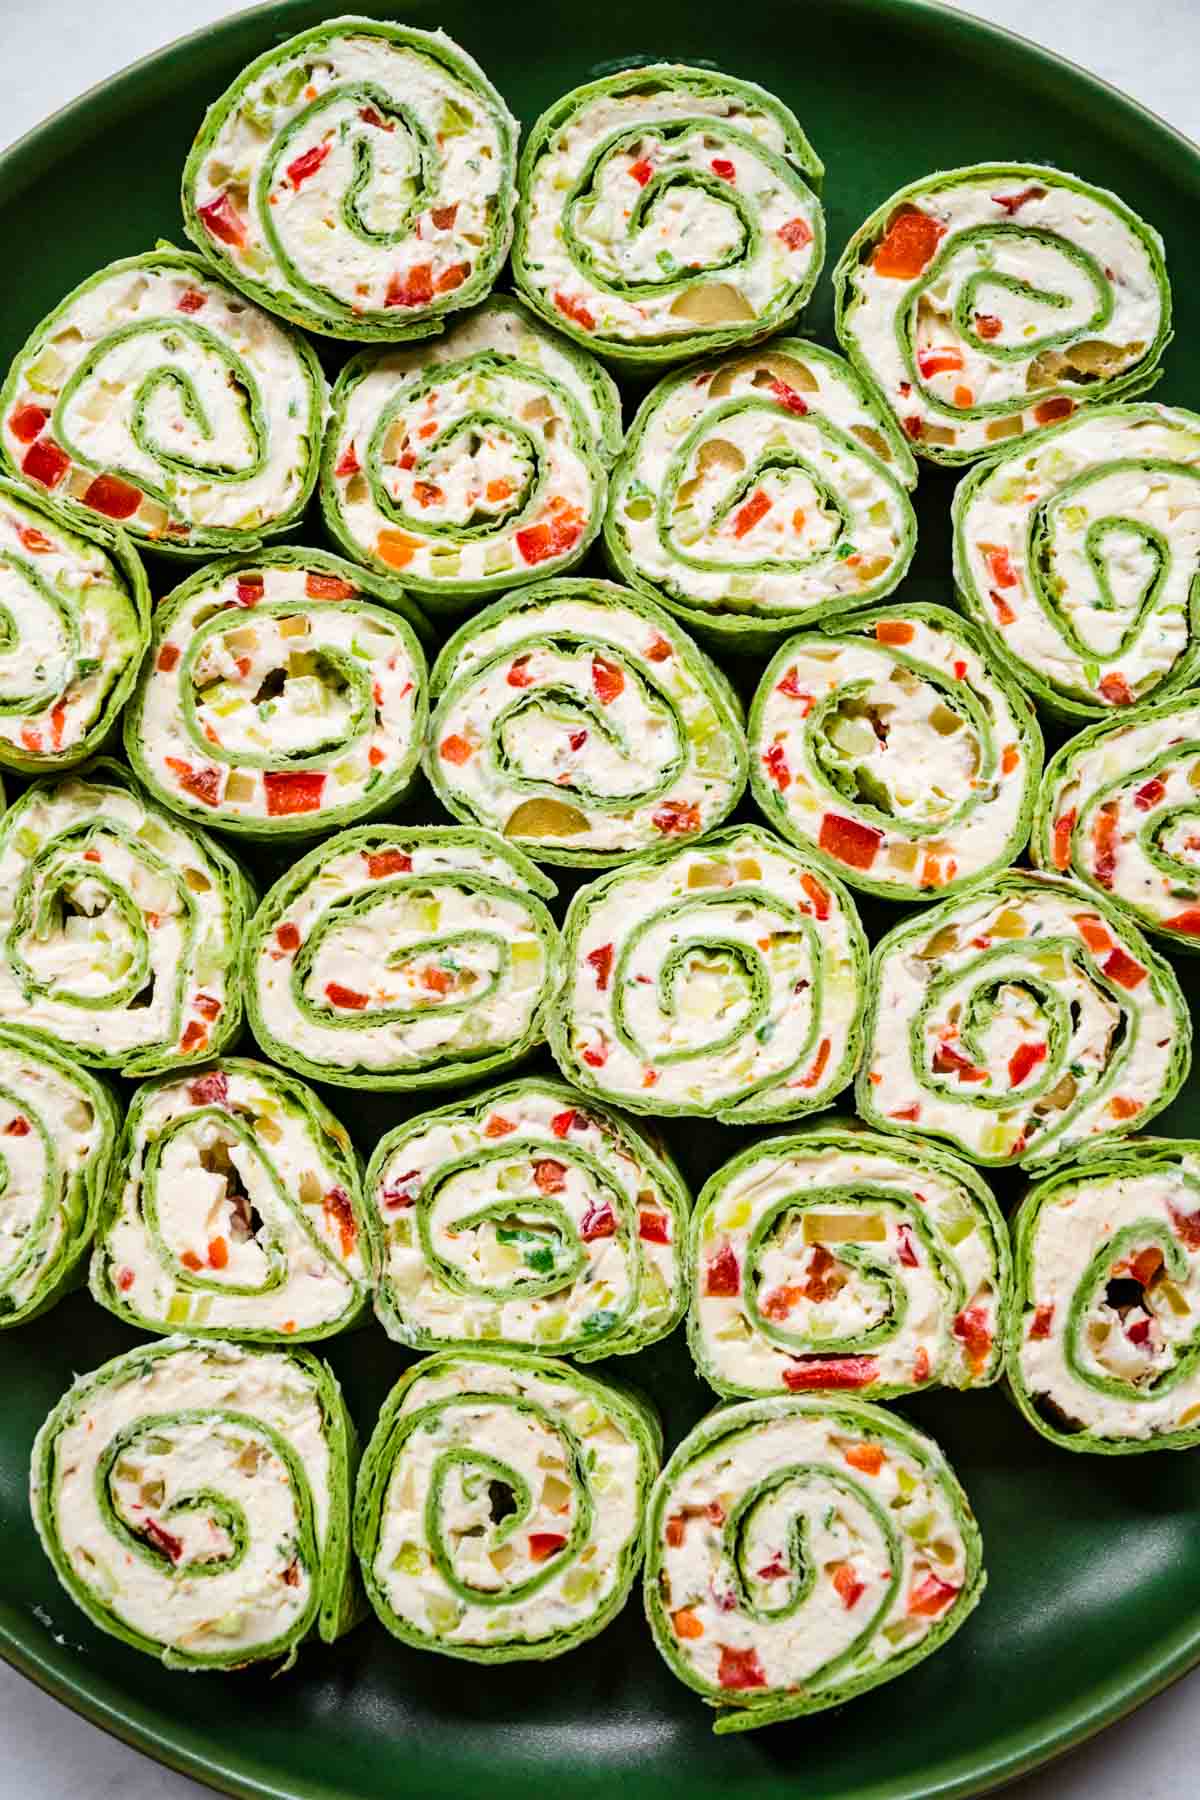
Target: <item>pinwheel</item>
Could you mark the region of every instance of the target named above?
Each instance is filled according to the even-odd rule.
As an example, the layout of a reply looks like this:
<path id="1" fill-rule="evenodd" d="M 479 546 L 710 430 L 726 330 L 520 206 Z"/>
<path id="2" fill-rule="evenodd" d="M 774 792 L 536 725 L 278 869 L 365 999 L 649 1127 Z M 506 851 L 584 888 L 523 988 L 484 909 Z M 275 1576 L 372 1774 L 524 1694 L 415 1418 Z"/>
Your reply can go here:
<path id="1" fill-rule="evenodd" d="M 366 1184 L 379 1316 L 391 1337 L 422 1350 L 468 1346 L 482 1340 L 570 1353 L 582 1361 L 637 1351 L 672 1331 L 686 1305 L 687 1188 L 666 1151 L 652 1144 L 619 1115 L 587 1101 L 562 1084 L 529 1077 L 413 1119 L 382 1137 L 371 1159 Z"/>
<path id="2" fill-rule="evenodd" d="M 313 1079 L 348 1087 L 409 1088 L 459 1083 L 516 1061 L 541 1039 L 543 1011 L 557 970 L 558 932 L 544 902 L 556 889 L 523 855 L 492 834 L 455 827 L 363 827 L 334 836 L 296 863 L 267 894 L 249 928 L 243 965 L 251 1026 L 261 1047 L 272 1059 Z"/>
<path id="3" fill-rule="evenodd" d="M 871 1399 L 895 1398 L 931 1384 L 974 1389 L 999 1377 L 1011 1277 L 1008 1235 L 995 1202 L 979 1174 L 954 1156 L 838 1123 L 759 1142 L 713 1173 L 701 1193 L 692 1219 L 690 1260 L 695 1276 L 688 1330 L 692 1353 L 702 1376 L 724 1396 L 851 1390 Z"/>
<path id="4" fill-rule="evenodd" d="M 1175 1096 L 1190 1067 L 1191 1029 L 1188 1009 L 1172 969 L 1111 903 L 1065 880 L 1016 871 L 982 884 L 895 927 L 876 947 L 872 960 L 865 1052 L 855 1099 L 866 1123 L 918 1140 L 929 1136 L 945 1139 L 975 1163 L 1039 1168 L 1097 1141 L 1141 1128 Z"/>
<path id="5" fill-rule="evenodd" d="M 345 1130 L 306 1086 L 265 1064 L 232 1057 L 198 1072 L 165 1077 L 138 1090 L 130 1106 L 92 1262 L 91 1287 L 95 1299 L 132 1325 L 151 1331 L 187 1330 L 190 1335 L 246 1342 L 310 1341 L 331 1336 L 354 1322 L 368 1301 L 359 1165 Z"/>
<path id="6" fill-rule="evenodd" d="M 335 1377 L 307 1351 L 279 1352 L 176 1337 L 130 1350 L 77 1379 L 46 1419 L 33 1446 L 31 1500 L 35 1526 L 63 1587 L 97 1627 L 174 1669 L 238 1668 L 267 1658 L 293 1663 L 300 1645 L 311 1634 L 329 1643 L 355 1623 L 357 1612 L 350 1565 L 349 1490 L 355 1457 L 355 1435 Z"/>
<path id="7" fill-rule="evenodd" d="M 654 1489 L 648 1516 L 644 1599 L 656 1643 L 672 1672 L 718 1710 L 716 1733 L 746 1730 L 832 1707 L 904 1672 L 947 1642 L 976 1606 L 985 1586 L 980 1536 L 968 1500 L 938 1446 L 888 1410 L 846 1397 L 829 1400 L 780 1397 L 722 1407 L 699 1423 L 675 1450 Z"/>
<path id="8" fill-rule="evenodd" d="M 369 1600 L 390 1633 L 416 1647 L 487 1664 L 557 1657 L 598 1633 L 623 1606 L 642 1560 L 644 1508 L 659 1462 L 662 1434 L 646 1403 L 549 1358 L 483 1348 L 470 1353 L 434 1355 L 406 1371 L 386 1402 L 363 1458 L 354 1510 L 354 1539 Z"/>
<path id="9" fill-rule="evenodd" d="M 1028 839 L 1042 761 L 1042 740 L 1033 709 L 1015 683 L 990 665 L 976 633 L 957 614 L 936 605 L 890 604 L 786 641 L 764 673 L 751 710 L 751 778 L 756 802 L 770 823 L 856 887 L 889 899 L 912 900 L 936 892 L 939 897 L 1011 864 Z"/>
<path id="10" fill-rule="evenodd" d="M 0 457 L 38 493 L 50 493 L 70 520 L 91 528 L 120 526 L 136 542 L 168 555 L 194 557 L 255 547 L 295 525 L 316 484 L 326 400 L 325 380 L 310 345 L 217 279 L 205 259 L 166 247 L 112 263 L 76 287 L 38 327 L 17 354 L 0 395 Z"/>
<path id="11" fill-rule="evenodd" d="M 1055 168 L 997 162 L 936 173 L 898 190 L 852 236 L 834 272 L 838 338 L 855 363 L 872 380 L 921 455 L 948 464 L 963 463 L 1070 416 L 1079 408 L 1140 393 L 1158 380 L 1160 359 L 1170 337 L 1171 300 L 1160 236 L 1116 195 Z"/>
<path id="12" fill-rule="evenodd" d="M 585 1093 L 656 1115 L 708 1114 L 733 1124 L 792 1117 L 825 1105 L 850 1081 L 860 1055 L 867 947 L 852 902 L 838 880 L 759 827 L 734 825 L 688 846 L 643 855 L 576 892 L 566 915 L 561 979 L 547 1032 L 562 1073 Z"/>
<path id="13" fill-rule="evenodd" d="M 422 338 L 443 329 L 445 314 L 483 299 L 504 263 L 512 233 L 517 123 L 476 62 L 445 35 L 352 15 L 335 18 L 286 40 L 253 61 L 207 111 L 184 168 L 182 196 L 188 235 L 234 284 L 264 307 L 316 332 L 356 340 Z"/>
<path id="14" fill-rule="evenodd" d="M 521 590 L 468 620 L 442 649 L 431 678 L 437 705 L 431 729 L 428 765 L 431 781 L 446 807 L 459 818 L 501 831 L 542 862 L 603 866 L 673 839 L 691 838 L 720 823 L 739 799 L 747 773 L 741 707 L 727 680 L 670 616 L 638 594 L 605 582 L 566 578 Z"/>
<path id="15" fill-rule="evenodd" d="M 402 797 L 419 762 L 426 721 L 426 665 L 399 588 L 322 552 L 289 548 L 216 563 L 198 572 L 158 604 L 150 656 L 124 720 L 124 743 L 131 766 L 158 800 L 180 814 L 241 834 L 271 838 L 319 831 L 379 812 Z"/>
<path id="16" fill-rule="evenodd" d="M 791 111 L 762 88 L 718 72 L 672 64 L 654 64 L 602 77 L 568 93 L 537 120 L 522 152 L 519 174 L 521 197 L 513 256 L 513 272 L 522 291 L 559 329 L 629 369 L 674 361 L 702 350 L 763 338 L 795 317 L 813 288 L 824 259 L 824 217 L 816 194 L 824 169 Z"/>

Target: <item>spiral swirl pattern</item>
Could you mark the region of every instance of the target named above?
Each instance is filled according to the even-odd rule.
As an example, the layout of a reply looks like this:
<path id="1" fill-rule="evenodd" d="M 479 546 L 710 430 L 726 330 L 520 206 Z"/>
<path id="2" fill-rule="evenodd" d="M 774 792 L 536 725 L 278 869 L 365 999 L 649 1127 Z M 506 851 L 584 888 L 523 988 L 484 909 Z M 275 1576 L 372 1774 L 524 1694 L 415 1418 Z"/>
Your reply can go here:
<path id="1" fill-rule="evenodd" d="M 35 1525 L 62 1585 L 97 1627 L 174 1669 L 236 1668 L 263 1659 L 294 1661 L 300 1643 L 312 1633 L 329 1643 L 355 1622 L 349 1550 L 349 1488 L 353 1431 L 335 1377 L 306 1351 L 284 1353 L 176 1338 L 137 1347 L 77 1379 L 45 1421 L 34 1444 L 30 1497 Z"/>
<path id="2" fill-rule="evenodd" d="M 813 288 L 824 259 L 824 217 L 814 191 L 824 168 L 789 109 L 759 86 L 701 69 L 662 64 L 624 71 L 575 89 L 541 116 L 527 139 L 519 170 L 521 196 L 513 258 L 514 275 L 523 292 L 559 330 L 629 366 L 669 363 L 700 350 L 760 339 L 795 317 Z"/>
<path id="3" fill-rule="evenodd" d="M 969 1166 L 940 1151 L 911 1148 L 860 1129 L 816 1126 L 799 1136 L 771 1138 L 738 1155 L 710 1178 L 697 1201 L 690 1232 L 691 1264 L 696 1273 L 689 1320 L 689 1341 L 700 1374 L 724 1396 L 851 1390 L 868 1399 L 892 1399 L 934 1383 L 964 1389 L 987 1385 L 1001 1374 L 1004 1321 L 1012 1283 L 1007 1230 L 987 1186 Z"/>
<path id="4" fill-rule="evenodd" d="M 366 351 L 348 361 L 335 385 L 323 460 L 322 503 L 329 531 L 353 559 L 402 577 L 430 605 L 461 609 L 470 597 L 508 590 L 519 583 L 567 570 L 580 560 L 600 528 L 607 490 L 606 471 L 621 441 L 620 400 L 615 385 L 597 363 L 550 333 L 519 301 L 498 296 L 436 343 L 414 350 Z"/>
<path id="5" fill-rule="evenodd" d="M 20 1031 L 0 1030 L 0 1328 L 20 1325 L 49 1309 L 74 1283 L 76 1271 L 90 1243 L 109 1173 L 119 1121 L 111 1093 L 94 1077 Z"/>
<path id="6" fill-rule="evenodd" d="M 853 903 L 838 881 L 759 827 L 735 825 L 686 847 L 646 855 L 577 891 L 565 918 L 563 976 L 548 1028 L 552 1050 L 563 1073 L 582 1091 L 655 1115 L 710 1114 L 732 1124 L 786 1118 L 826 1105 L 849 1082 L 860 1055 L 866 947 Z"/>
<path id="7" fill-rule="evenodd" d="M 839 356 L 805 340 L 784 338 L 759 351 L 680 371 L 663 379 L 645 399 L 633 423 L 614 476 L 604 536 L 609 556 L 630 583 L 650 588 L 672 611 L 704 630 L 766 646 L 772 635 L 887 595 L 903 577 L 913 554 L 917 527 L 907 490 L 916 480 L 915 464 L 901 436 L 859 375 Z"/>
<path id="8" fill-rule="evenodd" d="M 1077 409 L 1138 394 L 1159 379 L 1159 361 L 1170 336 L 1171 300 L 1160 237 L 1114 194 L 1055 169 L 1025 164 L 983 164 L 936 174 L 901 189 L 872 214 L 850 240 L 834 273 L 838 337 L 854 362 L 872 379 L 921 455 L 947 464 L 961 464 L 1072 415 Z"/>
<path id="9" fill-rule="evenodd" d="M 385 1404 L 364 1456 L 355 1500 L 354 1537 L 369 1600 L 389 1632 L 416 1647 L 483 1663 L 556 1657 L 598 1633 L 623 1606 L 643 1556 L 643 1509 L 659 1463 L 662 1434 L 646 1404 L 554 1360 L 525 1353 L 483 1350 L 430 1357 L 406 1372 Z"/>
<path id="10" fill-rule="evenodd" d="M 1051 712 L 1070 720 L 1123 710 L 1138 701 L 1164 697 L 1194 682 L 1200 672 L 1200 645 L 1193 635 L 1192 596 L 1200 568 L 1200 415 L 1150 404 L 1103 407 L 1044 435 L 1037 443 L 980 466 L 959 485 L 953 503 L 955 576 L 960 592 L 999 657 Z"/>
<path id="11" fill-rule="evenodd" d="M 266 308 L 321 334 L 358 340 L 423 338 L 442 329 L 445 314 L 483 299 L 503 265 L 512 235 L 517 123 L 477 63 L 446 36 L 364 18 L 334 20 L 291 38 L 251 63 L 209 110 L 185 165 L 182 195 L 188 235 L 234 284 Z"/>
<path id="12" fill-rule="evenodd" d="M 131 687 L 149 635 L 150 591 L 141 565 L 122 533 L 107 547 L 66 528 L 53 508 L 34 502 L 20 485 L 0 478 L 0 763 L 30 773 L 71 766 L 93 752 L 104 739 Z"/>
<path id="13" fill-rule="evenodd" d="M 755 798 L 767 821 L 857 888 L 892 899 L 911 900 L 936 891 L 939 897 L 1011 864 L 1026 843 L 1042 762 L 1042 740 L 1033 709 L 1017 686 L 990 666 L 977 636 L 959 616 L 938 605 L 905 605 L 876 609 L 784 643 L 762 677 L 750 714 L 751 778 Z"/>
<path id="14" fill-rule="evenodd" d="M 686 1305 L 685 1247 L 690 1196 L 667 1152 L 649 1142 L 619 1115 L 581 1100 L 575 1091 L 557 1083 L 528 1078 L 417 1118 L 385 1135 L 373 1154 L 366 1182 L 376 1275 L 376 1309 L 390 1336 L 422 1350 L 466 1347 L 481 1340 L 571 1354 L 581 1361 L 636 1351 L 672 1331 Z"/>
<path id="15" fill-rule="evenodd" d="M 382 810 L 402 797 L 418 765 L 427 714 L 425 662 L 399 588 L 320 551 L 282 549 L 207 566 L 159 603 L 151 651 L 123 725 L 129 763 L 157 799 L 178 813 L 243 835 L 271 837 L 314 833 Z"/>
<path id="16" fill-rule="evenodd" d="M 256 1039 L 269 1057 L 310 1077 L 343 1086 L 387 1089 L 458 1083 L 515 1061 L 541 1040 L 543 1010 L 557 970 L 558 932 L 543 902 L 555 893 L 554 885 L 518 852 L 491 834 L 452 827 L 396 828 L 370 827 L 339 833 L 294 865 L 266 895 L 249 929 L 244 962 L 249 1017 Z"/>
<path id="17" fill-rule="evenodd" d="M 640 595 L 605 582 L 566 578 L 520 591 L 471 619 L 445 644 L 431 679 L 437 701 L 428 754 L 429 777 L 446 807 L 461 819 L 499 831 L 545 862 L 604 866 L 673 838 L 691 838 L 716 825 L 734 808 L 744 786 L 746 762 L 740 704 L 726 678 L 670 617 Z"/>
<path id="18" fill-rule="evenodd" d="M 1056 1444 L 1075 1451 L 1114 1453 L 1190 1447 L 1200 1441 L 1200 1144 L 1192 1141 L 1142 1139 L 1061 1170 L 1030 1190 L 1014 1217 L 1016 1278 L 1007 1368 L 1014 1397 L 1030 1424 Z"/>
<path id="19" fill-rule="evenodd" d="M 90 1066 L 117 1069 L 133 1078 L 212 1056 L 235 1037 L 242 1021 L 242 995 L 236 967 L 238 949 L 255 894 L 241 867 L 211 839 L 147 803 L 117 765 L 99 760 L 81 774 L 32 785 L 0 820 L 0 1022 L 34 1031 Z"/>
<path id="20" fill-rule="evenodd" d="M 900 924 L 874 949 L 864 1057 L 855 1100 L 865 1122 L 912 1138 L 944 1138 L 975 1163 L 1036 1168 L 1095 1141 L 1141 1127 L 1175 1096 L 1191 1065 L 1191 1029 L 1188 1008 L 1172 970 L 1116 908 L 1068 881 L 1013 872 Z"/>
<path id="21" fill-rule="evenodd" d="M 671 1671 L 718 1710 L 716 1733 L 745 1730 L 825 1709 L 905 1672 L 948 1640 L 978 1603 L 985 1585 L 979 1533 L 966 1496 L 936 1444 L 885 1409 L 843 1397 L 836 1400 L 773 1398 L 723 1407 L 698 1424 L 676 1449 L 656 1485 L 649 1510 L 644 1602 L 656 1642 Z"/>
<path id="22" fill-rule="evenodd" d="M 99 1230 L 90 1273 L 94 1298 L 139 1329 L 252 1342 L 308 1341 L 329 1337 L 353 1323 L 367 1305 L 368 1293 L 359 1166 L 347 1133 L 309 1089 L 266 1065 L 232 1057 L 186 1077 L 168 1077 L 137 1090 L 127 1116 L 116 1172 Z"/>

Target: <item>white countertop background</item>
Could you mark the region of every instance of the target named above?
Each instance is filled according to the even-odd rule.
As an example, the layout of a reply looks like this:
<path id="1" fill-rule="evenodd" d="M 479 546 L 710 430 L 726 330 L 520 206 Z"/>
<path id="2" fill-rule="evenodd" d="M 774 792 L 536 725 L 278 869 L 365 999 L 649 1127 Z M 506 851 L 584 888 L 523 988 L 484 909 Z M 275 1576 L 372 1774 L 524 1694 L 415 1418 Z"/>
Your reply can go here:
<path id="1" fill-rule="evenodd" d="M 100 7 L 92 0 L 0 0 L 0 149 L 82 91 L 146 53 L 238 9 L 227 0 L 112 0 Z M 1122 88 L 1194 139 L 1200 140 L 1200 0 L 975 0 L 963 9 L 1036 40 Z M 210 1790 L 160 1767 L 77 1717 L 4 1665 L 0 1665 L 0 1798 L 12 1800 L 42 1795 L 73 1800 L 199 1800 Z M 1200 1670 L 1076 1753 L 1005 1791 L 1015 1800 L 1193 1800 L 1200 1792 L 1196 1742 L 1200 1711 Z"/>

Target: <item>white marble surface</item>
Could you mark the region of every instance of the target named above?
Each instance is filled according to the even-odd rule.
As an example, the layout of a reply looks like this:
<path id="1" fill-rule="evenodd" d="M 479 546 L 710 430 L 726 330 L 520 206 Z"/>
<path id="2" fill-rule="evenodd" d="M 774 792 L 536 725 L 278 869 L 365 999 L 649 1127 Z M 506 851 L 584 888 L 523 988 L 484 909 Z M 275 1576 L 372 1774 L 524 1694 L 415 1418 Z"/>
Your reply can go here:
<path id="1" fill-rule="evenodd" d="M 140 55 L 236 10 L 227 0 L 112 0 L 99 12 L 93 0 L 0 0 L 0 148 L 64 103 Z M 1181 130 L 1200 141 L 1200 0 L 978 0 L 963 9 L 1035 39 L 1128 91 Z M 73 1715 L 0 1664 L 0 1797 L 17 1800 L 40 1794 L 84 1800 L 197 1800 L 207 1789 L 162 1769 Z M 1200 1704 L 1199 1671 L 1074 1755 L 1005 1791 L 1016 1800 L 1188 1800 L 1197 1793 L 1195 1720 Z"/>

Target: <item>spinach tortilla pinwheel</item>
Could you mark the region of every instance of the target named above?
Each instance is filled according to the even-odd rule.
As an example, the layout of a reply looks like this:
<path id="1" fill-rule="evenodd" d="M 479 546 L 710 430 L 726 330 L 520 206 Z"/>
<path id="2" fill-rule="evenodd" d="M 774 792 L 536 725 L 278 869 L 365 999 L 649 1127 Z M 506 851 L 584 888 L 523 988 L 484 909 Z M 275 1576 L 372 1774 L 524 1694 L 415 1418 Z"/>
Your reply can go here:
<path id="1" fill-rule="evenodd" d="M 636 1351 L 671 1332 L 685 1309 L 688 1192 L 672 1160 L 617 1113 L 589 1102 L 561 1083 L 528 1077 L 411 1120 L 380 1139 L 366 1177 L 367 1209 L 376 1279 L 376 1309 L 389 1336 L 421 1350 L 466 1347 L 481 1340 L 572 1355 L 582 1361 Z"/>
<path id="2" fill-rule="evenodd" d="M 295 525 L 315 487 L 326 403 L 325 380 L 310 345 L 218 280 L 204 259 L 166 247 L 114 262 L 79 284 L 35 330 L 15 358 L 0 396 L 0 457 L 40 493 L 50 492 L 72 522 L 95 528 L 120 526 L 136 543 L 166 555 L 197 557 L 255 547 Z"/>
<path id="3" fill-rule="evenodd" d="M 182 200 L 188 235 L 237 287 L 264 307 L 315 332 L 354 340 L 423 338 L 443 330 L 445 315 L 484 298 L 504 263 L 512 233 L 517 123 L 478 64 L 446 35 L 356 16 L 332 18 L 275 46 L 253 61 L 208 110 L 183 169 Z"/>
<path id="4" fill-rule="evenodd" d="M 1112 1454 L 1194 1446 L 1200 1433 L 1200 1142 L 1146 1138 L 1079 1159 L 1031 1188 L 1013 1220 L 1017 1282 L 1009 1337 L 1008 1373 L 1011 1392 L 1028 1421 L 1055 1444 L 1076 1451 Z"/>
<path id="5" fill-rule="evenodd" d="M 558 932 L 544 902 L 555 894 L 554 884 L 520 853 L 492 834 L 460 827 L 375 827 L 356 828 L 333 836 L 291 867 L 266 895 L 249 928 L 243 962 L 250 1024 L 258 1043 L 273 1060 L 312 1079 L 349 1087 L 403 1089 L 460 1083 L 516 1061 L 541 1041 L 545 1006 L 557 972 Z"/>
<path id="6" fill-rule="evenodd" d="M 41 1042 L 14 1029 L 0 1030 L 0 1329 L 20 1325 L 48 1310 L 76 1283 L 81 1262 L 90 1244 L 113 1157 L 119 1116 L 112 1095 L 99 1080 Z"/>
<path id="7" fill-rule="evenodd" d="M 1055 169 L 1027 164 L 981 164 L 930 175 L 895 192 L 852 236 L 834 272 L 838 338 L 858 367 L 872 380 L 922 457 L 959 465 L 1100 402 L 1132 397 L 1155 383 L 1170 335 L 1171 299 L 1160 236 L 1113 193 Z"/>
<path id="8" fill-rule="evenodd" d="M 66 525 L 55 509 L 13 482 L 0 478 L 0 764 L 31 774 L 72 766 L 95 752 L 106 737 L 133 684 L 149 635 L 150 595 L 145 573 L 123 532 L 114 532 L 107 544 Z"/>
<path id="9" fill-rule="evenodd" d="M 80 771 L 30 786 L 0 819 L 0 1023 L 29 1029 L 83 1063 L 138 1078 L 211 1057 L 236 1037 L 243 1014 L 237 956 L 256 895 L 241 866 L 208 835 L 151 805 L 117 765 L 100 758 Z"/>
<path id="10" fill-rule="evenodd" d="M 643 400 L 614 473 L 605 530 L 607 554 L 625 579 L 650 591 L 693 626 L 728 639 L 731 648 L 756 648 L 777 634 L 890 594 L 905 573 L 916 545 L 916 521 L 907 491 L 916 481 L 916 467 L 903 438 L 860 376 L 839 356 L 805 340 L 784 337 L 761 349 L 677 371 L 663 379 Z"/>
<path id="11" fill-rule="evenodd" d="M 1038 803 L 1031 849 L 1040 866 L 1069 874 L 1129 912 L 1143 928 L 1170 939 L 1178 950 L 1200 950 L 1200 694 L 1186 693 L 1175 698 L 1149 703 L 1090 727 L 1065 743 L 1048 764 Z"/>
<path id="12" fill-rule="evenodd" d="M 765 337 L 796 316 L 816 283 L 824 258 L 824 216 L 817 196 L 824 168 L 791 111 L 762 87 L 713 71 L 671 64 L 654 64 L 605 76 L 569 92 L 536 121 L 521 155 L 513 270 L 518 286 L 550 321 L 577 341 L 631 370 Z"/>
<path id="13" fill-rule="evenodd" d="M 878 943 L 873 954 L 864 1056 L 856 1092 L 858 1111 L 867 1124 L 917 1140 L 944 1138 L 976 1164 L 1042 1167 L 1103 1138 L 1137 1130 L 1172 1100 L 1191 1066 L 1190 1014 L 1173 971 L 1111 902 L 1061 878 L 1013 871 L 901 923 Z"/>
<path id="14" fill-rule="evenodd" d="M 965 605 L 983 629 L 993 651 L 1048 711 L 1069 721 L 1122 711 L 1138 701 L 1162 698 L 1200 680 L 1200 649 L 1193 618 L 1200 551 L 1194 523 L 1200 503 L 1200 414 L 1145 403 L 1098 408 L 972 470 L 956 491 L 953 502 L 955 579 Z"/>
<path id="15" fill-rule="evenodd" d="M 427 712 L 425 660 L 398 587 L 321 551 L 287 548 L 217 562 L 197 572 L 158 604 L 150 655 L 123 724 L 129 765 L 159 801 L 185 817 L 262 839 L 316 832 L 378 812 L 403 797 L 420 760 Z"/>
<path id="16" fill-rule="evenodd" d="M 740 797 L 747 776 L 741 705 L 728 680 L 669 616 L 642 595 L 603 581 L 564 578 L 518 591 L 469 620 L 444 646 L 431 677 L 436 704 L 427 755 L 429 778 L 449 812 L 514 838 L 538 861 L 598 867 L 612 864 L 673 838 L 691 838 L 721 823 Z"/>
<path id="17" fill-rule="evenodd" d="M 643 1558 L 643 1510 L 660 1461 L 661 1435 L 656 1416 L 638 1396 L 554 1360 L 525 1352 L 483 1349 L 432 1356 L 407 1370 L 385 1403 L 361 1464 L 354 1510 L 354 1541 L 369 1600 L 388 1631 L 412 1646 L 482 1663 L 551 1659 L 598 1634 L 623 1607 Z"/>
<path id="18" fill-rule="evenodd" d="M 457 324 L 441 341 L 414 348 L 364 351 L 347 362 L 335 384 L 322 464 L 321 503 L 330 534 L 354 560 L 402 577 L 429 607 L 462 610 L 470 600 L 571 568 L 581 559 L 600 528 L 607 492 L 607 471 L 621 443 L 620 396 L 611 378 L 598 363 L 552 333 L 520 301 L 499 295 Z"/>
<path id="19" fill-rule="evenodd" d="M 699 1373 L 721 1394 L 757 1397 L 786 1392 L 856 1391 L 867 1399 L 891 1399 L 936 1384 L 968 1390 L 994 1382 L 1002 1371 L 1003 1334 L 1012 1283 L 1007 1227 L 985 1182 L 970 1166 L 941 1150 L 903 1144 L 852 1125 L 836 1123 L 758 1142 L 716 1171 L 700 1193 L 691 1222 L 690 1260 L 694 1275 L 688 1337 Z"/>
<path id="20" fill-rule="evenodd" d="M 839 1704 L 901 1674 L 947 1642 L 976 1606 L 986 1586 L 980 1534 L 966 1496 L 938 1445 L 888 1410 L 850 1397 L 804 1399 L 784 1396 L 720 1407 L 697 1425 L 675 1450 L 656 1485 L 649 1508 L 644 1586 L 646 1610 L 658 1649 L 674 1674 L 717 1710 L 715 1733 L 750 1730 Z"/>
<path id="21" fill-rule="evenodd" d="M 842 619 L 784 643 L 761 678 L 749 719 L 753 796 L 767 820 L 853 886 L 888 899 L 939 898 L 1010 864 L 1027 843 L 1044 750 L 1033 708 L 1013 681 L 990 665 L 978 635 L 957 614 L 937 605 L 897 603 Z"/>
<path id="22" fill-rule="evenodd" d="M 337 1381 L 328 1367 L 303 1349 L 287 1352 L 176 1337 L 132 1349 L 77 1379 L 46 1419 L 34 1443 L 31 1477 L 31 1512 L 42 1543 L 66 1592 L 97 1627 L 175 1670 L 232 1669 L 270 1658 L 290 1667 L 302 1642 L 312 1635 L 330 1643 L 355 1623 L 359 1613 L 350 1559 L 350 1491 L 356 1459 L 356 1438 Z"/>
<path id="23" fill-rule="evenodd" d="M 144 1330 L 254 1342 L 313 1341 L 334 1335 L 358 1319 L 368 1300 L 360 1169 L 346 1131 L 304 1084 L 263 1063 L 231 1057 L 197 1072 L 163 1077 L 138 1089 L 130 1106 L 97 1236 L 90 1277 L 93 1297 L 128 1323 Z"/>
<path id="24" fill-rule="evenodd" d="M 750 825 L 728 827 L 690 845 L 645 854 L 577 891 L 565 917 L 560 982 L 547 1029 L 552 1051 L 565 1076 L 586 1094 L 654 1115 L 709 1115 L 737 1125 L 784 1119 L 827 1105 L 849 1082 L 860 1057 L 867 947 L 852 901 L 838 879 L 763 829 Z"/>

